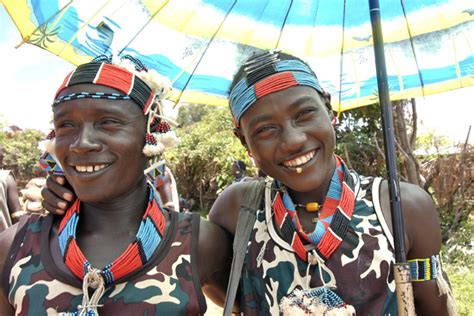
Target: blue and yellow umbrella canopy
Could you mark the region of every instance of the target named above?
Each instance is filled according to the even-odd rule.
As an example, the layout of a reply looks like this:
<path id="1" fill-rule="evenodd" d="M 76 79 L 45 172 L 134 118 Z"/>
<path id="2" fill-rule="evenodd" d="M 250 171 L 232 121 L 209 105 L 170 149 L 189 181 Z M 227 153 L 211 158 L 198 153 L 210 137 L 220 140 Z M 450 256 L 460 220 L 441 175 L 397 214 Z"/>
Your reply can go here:
<path id="1" fill-rule="evenodd" d="M 2 0 L 4 5 L 22 35 L 24 42 L 39 46 L 76 65 L 86 62 L 100 54 L 130 54 L 142 59 L 147 65 L 170 79 L 173 83 L 174 91 L 171 99 L 179 102 L 218 105 L 227 105 L 227 93 L 234 74 L 243 60 L 261 49 L 278 49 L 295 55 L 307 61 L 317 74 L 322 86 L 333 95 L 333 108 L 341 111 L 377 102 L 377 83 L 368 2 L 364 0 L 334 0 L 328 1 L 292 0 L 160 0 L 127 1 L 81 0 L 70 1 L 44 0 Z M 474 0 L 380 0 L 382 23 L 391 100 L 431 94 L 474 85 Z"/>

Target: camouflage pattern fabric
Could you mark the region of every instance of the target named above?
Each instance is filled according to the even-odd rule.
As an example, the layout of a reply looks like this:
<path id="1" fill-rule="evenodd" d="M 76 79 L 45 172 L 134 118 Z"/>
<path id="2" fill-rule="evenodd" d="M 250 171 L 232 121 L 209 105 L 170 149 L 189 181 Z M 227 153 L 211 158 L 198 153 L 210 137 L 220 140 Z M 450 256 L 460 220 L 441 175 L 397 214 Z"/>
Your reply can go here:
<path id="1" fill-rule="evenodd" d="M 106 289 L 105 293 L 99 303 L 104 306 L 98 309 L 101 315 L 203 315 L 206 309 L 206 303 L 202 292 L 195 261 L 196 259 L 199 218 L 191 215 L 171 212 L 170 216 L 171 222 L 168 230 L 150 263 Z M 57 269 L 52 260 L 47 258 L 49 254 L 49 247 L 43 246 L 40 239 L 49 236 L 52 220 L 46 217 L 31 216 L 26 225 L 25 234 L 17 234 L 16 239 L 22 239 L 15 242 L 17 249 L 11 249 L 9 257 L 13 255 L 12 261 L 7 265 L 11 267 L 11 272 L 5 271 L 8 278 L 8 299 L 15 311 L 15 315 L 55 315 L 62 312 L 74 312 L 82 302 L 82 289 L 80 281 L 70 285 L 65 278 L 53 277 L 51 271 Z"/>
<path id="2" fill-rule="evenodd" d="M 373 178 L 361 177 L 353 173 L 356 185 L 355 189 L 356 201 L 355 208 L 347 235 L 339 247 L 324 264 L 310 265 L 298 258 L 291 246 L 280 237 L 278 228 L 274 224 L 270 208 L 257 211 L 257 219 L 254 225 L 245 260 L 242 274 L 241 309 L 245 315 L 281 315 L 279 308 L 280 299 L 299 286 L 305 289 L 322 286 L 324 282 L 336 285 L 335 292 L 347 303 L 355 307 L 357 315 L 397 315 L 396 300 L 393 272 L 394 255 L 392 246 L 385 234 L 381 222 L 385 223 L 384 219 L 379 219 L 374 208 L 374 203 L 379 203 L 378 199 L 373 203 L 372 190 L 377 190 L 378 197 L 380 178 L 374 186 Z"/>

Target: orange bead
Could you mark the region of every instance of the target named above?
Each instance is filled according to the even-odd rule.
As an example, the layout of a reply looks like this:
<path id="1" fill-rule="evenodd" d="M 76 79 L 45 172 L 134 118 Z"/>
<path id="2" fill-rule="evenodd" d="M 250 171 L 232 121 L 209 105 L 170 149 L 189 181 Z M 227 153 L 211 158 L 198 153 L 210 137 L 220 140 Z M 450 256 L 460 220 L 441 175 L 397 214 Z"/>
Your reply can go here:
<path id="1" fill-rule="evenodd" d="M 319 209 L 319 204 L 316 202 L 311 202 L 306 204 L 306 210 L 309 212 L 317 212 Z"/>

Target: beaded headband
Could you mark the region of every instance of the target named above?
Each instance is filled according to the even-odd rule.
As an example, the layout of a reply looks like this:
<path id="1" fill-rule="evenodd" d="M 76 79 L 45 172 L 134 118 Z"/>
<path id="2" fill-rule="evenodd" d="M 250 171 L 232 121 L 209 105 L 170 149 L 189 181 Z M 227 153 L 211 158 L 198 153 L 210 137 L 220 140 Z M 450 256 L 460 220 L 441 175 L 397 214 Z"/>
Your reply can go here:
<path id="1" fill-rule="evenodd" d="M 56 93 L 53 107 L 61 103 L 76 99 L 83 99 L 87 98 L 96 99 L 123 100 L 131 100 L 139 106 L 147 118 L 147 130 L 143 152 L 148 158 L 160 155 L 166 147 L 171 147 L 177 144 L 179 140 L 161 112 L 162 101 L 171 90 L 171 82 L 153 70 L 148 69 L 139 59 L 129 55 L 115 57 L 100 55 L 90 62 L 79 66 L 66 77 Z M 55 135 L 54 130 L 40 145 L 46 152 L 40 159 L 40 163 L 44 170 L 59 174 L 63 172 L 54 157 L 54 151 Z M 59 96 L 65 88 L 79 84 L 92 84 L 110 87 L 120 91 L 120 93 L 88 92 L 78 92 Z"/>
<path id="2" fill-rule="evenodd" d="M 73 99 L 92 98 L 122 100 L 131 99 L 147 114 L 155 98 L 155 91 L 135 74 L 127 70 L 109 63 L 93 61 L 79 66 L 67 76 L 56 93 L 53 106 Z M 86 83 L 101 85 L 113 88 L 124 94 L 119 94 L 115 93 L 111 94 L 100 93 L 87 93 L 83 92 L 70 94 L 66 96 L 57 97 L 66 88 L 78 84 L 88 84 Z"/>
<path id="3" fill-rule="evenodd" d="M 279 52 L 269 51 L 251 60 L 244 64 L 244 75 L 233 88 L 229 96 L 230 107 L 236 129 L 238 128 L 240 119 L 246 110 L 259 99 L 271 93 L 283 90 L 298 85 L 311 87 L 320 93 L 324 93 L 317 78 L 308 66 L 298 59 L 284 60 L 280 60 L 279 56 Z"/>

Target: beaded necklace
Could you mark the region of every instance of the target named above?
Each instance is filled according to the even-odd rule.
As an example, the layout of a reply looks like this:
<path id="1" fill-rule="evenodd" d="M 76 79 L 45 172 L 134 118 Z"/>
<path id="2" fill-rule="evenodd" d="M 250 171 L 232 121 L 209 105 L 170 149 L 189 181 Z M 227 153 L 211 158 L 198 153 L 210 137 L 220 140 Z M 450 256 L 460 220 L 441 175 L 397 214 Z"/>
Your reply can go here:
<path id="1" fill-rule="evenodd" d="M 165 223 L 165 217 L 158 198 L 152 187 L 148 184 L 148 188 L 150 192 L 148 202 L 147 208 L 143 216 L 137 233 L 134 239 L 127 248 L 120 256 L 100 270 L 100 274 L 103 278 L 106 286 L 138 269 L 148 262 L 160 243 L 163 236 Z M 86 258 L 78 246 L 76 239 L 76 231 L 80 213 L 80 201 L 78 198 L 75 203 L 69 208 L 60 223 L 58 235 L 60 250 L 64 260 L 65 264 L 74 275 L 83 281 L 85 275 L 93 269 L 90 263 Z"/>
<path id="2" fill-rule="evenodd" d="M 318 258 L 314 256 L 316 254 L 322 261 L 326 261 L 337 248 L 345 237 L 352 215 L 354 207 L 354 195 L 352 178 L 347 168 L 341 158 L 335 155 L 336 164 L 336 168 L 333 174 L 329 188 L 320 213 L 320 219 L 315 225 L 314 231 L 308 234 L 303 230 L 301 225 L 293 202 L 285 187 L 278 182 L 276 184 L 278 191 L 275 195 L 272 205 L 276 221 L 279 226 L 283 236 L 283 239 L 291 245 L 299 258 L 312 264 L 316 263 Z M 309 253 L 303 244 L 308 243 L 315 245 L 317 247 L 313 251 Z"/>

